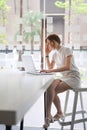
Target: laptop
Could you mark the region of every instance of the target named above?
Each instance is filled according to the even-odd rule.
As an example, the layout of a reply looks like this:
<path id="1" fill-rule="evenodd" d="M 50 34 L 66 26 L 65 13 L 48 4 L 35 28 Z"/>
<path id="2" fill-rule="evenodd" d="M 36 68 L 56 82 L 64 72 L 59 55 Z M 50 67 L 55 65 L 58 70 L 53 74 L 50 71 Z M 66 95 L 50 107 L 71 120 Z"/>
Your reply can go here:
<path id="1" fill-rule="evenodd" d="M 36 69 L 33 59 L 32 55 L 24 55 L 23 53 L 22 58 L 22 62 L 23 66 L 25 69 L 26 73 L 36 75 L 51 75 L 55 73 L 52 73 L 40 72 L 40 70 L 36 70 Z"/>

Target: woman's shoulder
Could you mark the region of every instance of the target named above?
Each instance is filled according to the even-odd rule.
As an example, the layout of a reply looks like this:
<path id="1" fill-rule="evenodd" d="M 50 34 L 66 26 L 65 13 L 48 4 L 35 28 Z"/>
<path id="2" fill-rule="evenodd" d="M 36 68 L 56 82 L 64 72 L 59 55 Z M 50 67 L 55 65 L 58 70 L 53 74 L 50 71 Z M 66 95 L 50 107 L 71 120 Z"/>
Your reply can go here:
<path id="1" fill-rule="evenodd" d="M 71 50 L 72 49 L 66 46 L 62 45 L 61 48 L 67 50 L 67 49 Z"/>
<path id="2" fill-rule="evenodd" d="M 66 54 L 67 56 L 67 54 L 72 55 L 73 53 L 73 51 L 68 47 L 62 46 L 62 53 Z"/>
<path id="3" fill-rule="evenodd" d="M 68 47 L 64 46 L 62 46 L 62 50 L 68 51 L 72 51 L 72 49 Z"/>

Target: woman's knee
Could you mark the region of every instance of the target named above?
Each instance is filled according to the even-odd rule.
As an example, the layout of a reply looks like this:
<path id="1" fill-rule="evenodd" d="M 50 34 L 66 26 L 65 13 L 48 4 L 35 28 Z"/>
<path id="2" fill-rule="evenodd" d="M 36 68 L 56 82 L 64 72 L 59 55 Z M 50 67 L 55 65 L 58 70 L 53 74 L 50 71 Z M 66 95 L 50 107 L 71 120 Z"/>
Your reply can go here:
<path id="1" fill-rule="evenodd" d="M 56 93 L 60 93 L 65 91 L 69 89 L 71 89 L 69 85 L 64 82 L 62 82 L 59 84 L 60 85 L 56 87 Z"/>
<path id="2" fill-rule="evenodd" d="M 59 85 L 61 81 L 59 79 L 55 79 L 57 80 L 54 80 L 51 86 L 55 87 Z"/>
<path id="3" fill-rule="evenodd" d="M 60 84 L 60 80 L 54 80 L 48 89 L 48 91 L 52 91 L 56 89 L 56 87 Z"/>

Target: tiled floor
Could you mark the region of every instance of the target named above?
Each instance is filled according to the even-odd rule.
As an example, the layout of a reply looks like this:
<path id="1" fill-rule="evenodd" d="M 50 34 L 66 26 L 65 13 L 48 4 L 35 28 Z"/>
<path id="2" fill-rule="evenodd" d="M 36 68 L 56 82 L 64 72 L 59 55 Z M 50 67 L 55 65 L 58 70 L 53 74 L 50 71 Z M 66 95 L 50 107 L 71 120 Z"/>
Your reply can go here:
<path id="1" fill-rule="evenodd" d="M 45 130 L 41 127 L 24 127 L 23 130 Z M 20 130 L 20 127 L 18 126 L 14 126 L 13 125 L 12 130 Z M 0 130 L 5 130 L 5 126 L 4 125 L 0 125 Z M 61 129 L 53 128 L 48 128 L 48 130 L 59 130 Z M 70 130 L 68 129 L 63 129 L 66 130 Z M 80 130 L 81 130 L 81 129 L 80 128 Z"/>
<path id="2" fill-rule="evenodd" d="M 24 127 L 23 130 L 45 130 L 41 127 Z M 20 130 L 20 127 L 18 126 L 13 126 L 11 130 Z M 0 130 L 5 130 L 5 126 L 4 125 L 0 125 Z M 59 128 L 60 129 L 56 128 L 48 128 L 48 130 L 62 130 Z M 80 128 L 76 129 L 73 130 L 84 130 L 82 129 L 78 129 Z M 63 129 L 66 130 L 71 130 L 69 129 Z"/>

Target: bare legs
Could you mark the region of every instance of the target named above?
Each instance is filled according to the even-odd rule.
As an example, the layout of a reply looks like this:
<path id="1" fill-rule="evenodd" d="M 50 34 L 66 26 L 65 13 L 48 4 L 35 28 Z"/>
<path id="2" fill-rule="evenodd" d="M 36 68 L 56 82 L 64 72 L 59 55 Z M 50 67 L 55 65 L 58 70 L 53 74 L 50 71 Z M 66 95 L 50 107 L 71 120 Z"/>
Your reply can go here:
<path id="1" fill-rule="evenodd" d="M 54 80 L 50 87 L 47 89 L 47 108 L 46 121 L 43 127 L 46 128 L 50 125 L 51 117 L 52 119 L 51 112 L 51 107 L 53 102 L 55 106 L 57 110 L 57 111 L 56 115 L 53 117 L 60 118 L 60 115 L 63 114 L 61 109 L 61 105 L 60 100 L 57 94 L 65 91 L 71 88 L 64 82 L 61 82 L 63 81 L 56 79 L 58 80 Z"/>
<path id="2" fill-rule="evenodd" d="M 57 113 L 62 114 L 62 112 L 60 100 L 58 95 L 55 95 L 54 101 L 53 102 L 57 110 Z"/>

